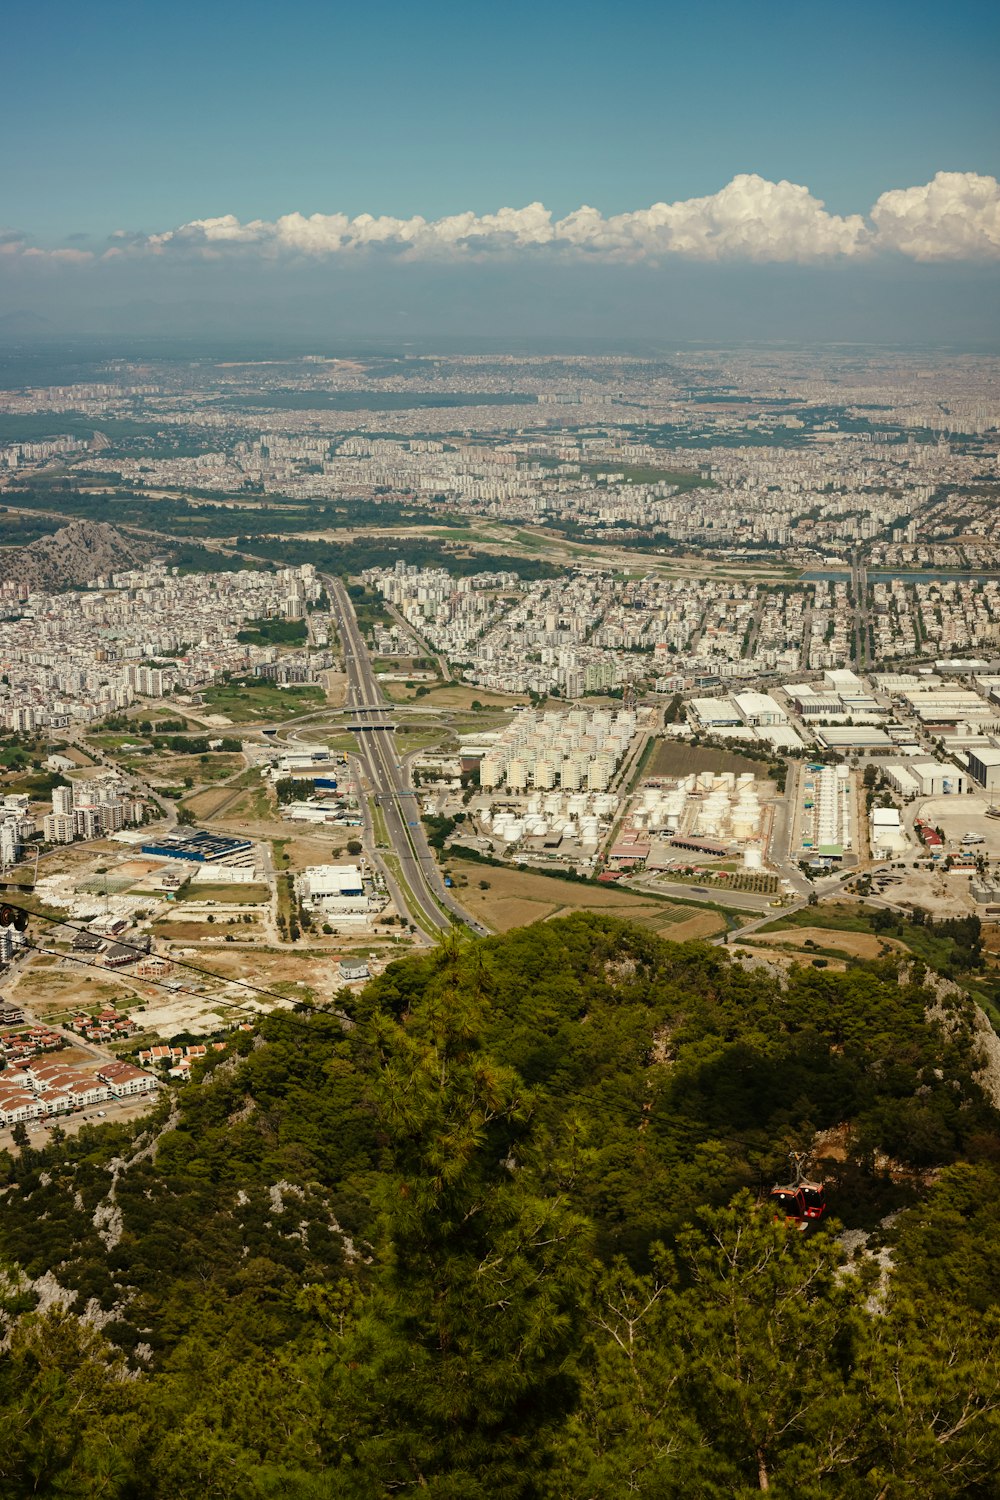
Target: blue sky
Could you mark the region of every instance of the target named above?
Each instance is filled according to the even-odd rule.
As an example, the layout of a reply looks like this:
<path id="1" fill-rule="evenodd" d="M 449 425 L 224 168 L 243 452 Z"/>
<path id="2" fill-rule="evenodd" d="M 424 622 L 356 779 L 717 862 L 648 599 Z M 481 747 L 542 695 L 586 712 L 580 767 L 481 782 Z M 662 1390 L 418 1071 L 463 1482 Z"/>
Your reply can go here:
<path id="1" fill-rule="evenodd" d="M 134 0 L 130 3 L 8 0 L 5 21 L 3 219 L 38 242 L 53 244 L 79 232 L 102 238 L 113 229 L 156 230 L 223 213 L 269 219 L 290 210 L 436 216 L 468 209 L 483 212 L 540 199 L 559 216 L 586 202 L 609 214 L 716 191 L 740 171 L 805 184 L 835 212 L 866 211 L 883 190 L 926 182 L 938 169 L 995 173 L 1000 152 L 997 64 L 1000 59 L 1000 7 L 988 3 L 791 5 L 752 3 L 533 3 L 337 3 Z"/>
<path id="2" fill-rule="evenodd" d="M 368 4 L 193 0 L 6 0 L 0 147 L 0 314 L 37 314 L 53 327 L 152 327 L 227 307 L 234 327 L 254 317 L 278 327 L 291 308 L 302 326 L 466 327 L 470 333 L 551 322 L 553 332 L 578 326 L 691 329 L 693 308 L 711 339 L 738 321 L 745 335 L 835 337 L 845 322 L 885 337 L 1000 335 L 1000 104 L 1000 6 L 891 0 L 809 6 L 724 0 L 599 3 L 369 0 Z"/>

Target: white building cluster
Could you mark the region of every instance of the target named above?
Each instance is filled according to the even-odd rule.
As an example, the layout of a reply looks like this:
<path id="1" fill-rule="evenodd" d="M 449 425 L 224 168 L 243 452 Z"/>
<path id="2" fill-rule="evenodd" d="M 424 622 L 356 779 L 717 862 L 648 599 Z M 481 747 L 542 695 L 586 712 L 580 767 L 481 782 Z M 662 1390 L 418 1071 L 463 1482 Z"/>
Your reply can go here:
<path id="1" fill-rule="evenodd" d="M 522 712 L 494 738 L 480 764 L 480 784 L 485 791 L 504 786 L 514 792 L 523 792 L 529 787 L 546 792 L 558 786 L 565 791 L 606 791 L 637 730 L 637 714 L 630 710 L 616 713 L 578 709 L 567 712 Z"/>
<path id="2" fill-rule="evenodd" d="M 834 853 L 838 856 L 854 847 L 855 839 L 854 819 L 855 795 L 850 769 L 844 765 L 807 769 L 803 782 L 802 832 L 801 847 L 815 854 Z"/>
<path id="3" fill-rule="evenodd" d="M 17 862 L 21 854 L 23 843 L 36 833 L 35 823 L 29 811 L 29 799 L 27 794 L 7 793 L 0 797 L 0 867 L 7 867 Z"/>
<path id="4" fill-rule="evenodd" d="M 487 572 L 456 578 L 443 569 L 422 569 L 399 560 L 392 569 L 369 569 L 362 576 L 365 583 L 375 587 L 436 648 L 452 656 L 461 656 L 470 650 L 471 644 L 511 601 L 510 596 L 522 588 L 518 575 L 510 572 Z"/>
<path id="5" fill-rule="evenodd" d="M 66 1113 L 107 1101 L 155 1091 L 158 1086 L 156 1078 L 124 1061 L 105 1063 L 92 1072 L 49 1057 L 32 1059 L 9 1067 L 0 1074 L 0 1125 L 5 1127 Z"/>
<path id="6" fill-rule="evenodd" d="M 52 811 L 43 818 L 43 834 L 46 841 L 53 844 L 67 844 L 76 838 L 93 839 L 108 835 L 143 820 L 145 808 L 143 801 L 132 796 L 123 782 L 111 773 L 90 779 L 78 779 L 68 785 L 54 787 L 52 795 Z"/>
<path id="7" fill-rule="evenodd" d="M 21 732 L 96 720 L 128 706 L 140 696 L 158 697 L 172 690 L 191 690 L 217 679 L 222 673 L 255 670 L 276 659 L 276 649 L 237 642 L 237 634 L 250 619 L 287 616 L 292 603 L 303 614 L 307 601 L 318 598 L 322 588 L 312 565 L 279 570 L 181 575 L 161 563 L 117 574 L 88 591 L 28 595 L 18 603 L 19 617 L 0 621 L 0 709 L 7 727 Z M 20 592 L 16 585 L 4 584 L 0 596 L 15 599 Z"/>

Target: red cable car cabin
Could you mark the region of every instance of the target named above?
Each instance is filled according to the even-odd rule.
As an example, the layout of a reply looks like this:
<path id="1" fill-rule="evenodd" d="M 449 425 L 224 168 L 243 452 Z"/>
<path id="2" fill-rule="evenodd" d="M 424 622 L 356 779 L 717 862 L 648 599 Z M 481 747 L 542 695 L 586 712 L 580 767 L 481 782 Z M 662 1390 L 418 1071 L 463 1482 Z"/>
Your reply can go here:
<path id="1" fill-rule="evenodd" d="M 823 1183 L 811 1182 L 803 1182 L 798 1186 L 804 1200 L 806 1218 L 812 1221 L 817 1221 L 822 1218 L 826 1210 L 825 1189 Z"/>
<path id="2" fill-rule="evenodd" d="M 779 1219 L 783 1217 L 793 1221 L 800 1230 L 805 1230 L 809 1221 L 805 1197 L 801 1186 L 775 1186 L 771 1191 L 770 1195 L 775 1211 L 775 1218 Z"/>

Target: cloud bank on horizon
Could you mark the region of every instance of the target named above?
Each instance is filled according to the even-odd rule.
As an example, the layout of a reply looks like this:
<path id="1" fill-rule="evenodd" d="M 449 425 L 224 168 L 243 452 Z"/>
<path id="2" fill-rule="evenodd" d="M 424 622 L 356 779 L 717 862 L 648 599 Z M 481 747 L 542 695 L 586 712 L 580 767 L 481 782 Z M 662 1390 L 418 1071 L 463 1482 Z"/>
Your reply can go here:
<path id="1" fill-rule="evenodd" d="M 378 253 L 405 260 L 478 259 L 531 253 L 634 263 L 655 263 L 677 257 L 699 262 L 816 263 L 894 254 L 919 262 L 987 262 L 1000 260 L 1000 184 L 994 176 L 942 171 L 924 185 L 883 192 L 867 214 L 834 215 L 804 186 L 741 173 L 714 194 L 605 217 L 599 210 L 585 205 L 557 221 L 541 202 L 481 215 L 469 211 L 437 219 L 289 213 L 274 220 L 241 221 L 231 214 L 199 219 L 154 235 L 117 230 L 109 248 L 99 253 L 76 248 L 42 249 L 15 232 L 0 233 L 0 257 L 78 265 L 117 259 L 167 255 L 211 259 L 235 254 L 308 259 Z"/>

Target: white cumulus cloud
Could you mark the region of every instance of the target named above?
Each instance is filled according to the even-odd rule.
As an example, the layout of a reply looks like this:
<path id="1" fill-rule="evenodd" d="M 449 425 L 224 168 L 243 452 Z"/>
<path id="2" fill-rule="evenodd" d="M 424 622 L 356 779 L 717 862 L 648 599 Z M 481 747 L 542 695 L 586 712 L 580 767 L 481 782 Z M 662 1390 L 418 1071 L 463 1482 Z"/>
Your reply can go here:
<path id="1" fill-rule="evenodd" d="M 275 220 L 242 222 L 232 215 L 192 221 L 177 229 L 148 237 L 146 247 L 161 254 L 172 247 L 208 251 L 248 246 L 320 257 L 379 247 L 412 258 L 446 255 L 480 256 L 544 247 L 617 259 L 649 260 L 676 254 L 703 260 L 800 261 L 857 254 L 866 248 L 870 235 L 860 214 L 841 217 L 829 214 L 807 188 L 784 181 L 775 183 L 755 175 L 740 174 L 716 194 L 605 217 L 595 208 L 583 206 L 557 222 L 541 202 L 480 215 L 468 211 L 439 219 L 381 217 L 291 213 Z"/>
<path id="2" fill-rule="evenodd" d="M 931 182 L 922 186 L 892 190 L 881 195 L 871 212 L 879 247 L 894 250 L 919 261 L 946 260 L 990 260 L 1000 258 L 1000 185 L 996 178 L 972 173 L 938 172 Z"/>
<path id="3" fill-rule="evenodd" d="M 558 220 L 540 201 L 483 214 L 468 211 L 437 218 L 290 212 L 275 219 L 241 220 L 232 213 L 199 219 L 153 234 L 117 230 L 103 260 L 148 255 L 216 259 L 239 254 L 273 259 L 384 256 L 404 260 L 471 260 L 528 255 L 658 264 L 677 258 L 703 262 L 782 263 L 826 263 L 895 253 L 917 261 L 1000 260 L 1000 185 L 993 176 L 941 171 L 928 184 L 883 192 L 868 214 L 834 215 L 807 187 L 784 180 L 774 182 L 755 174 L 740 174 L 715 193 L 607 216 L 585 204 Z M 17 232 L 0 233 L 0 257 L 75 263 L 96 259 L 89 250 L 38 250 Z"/>

